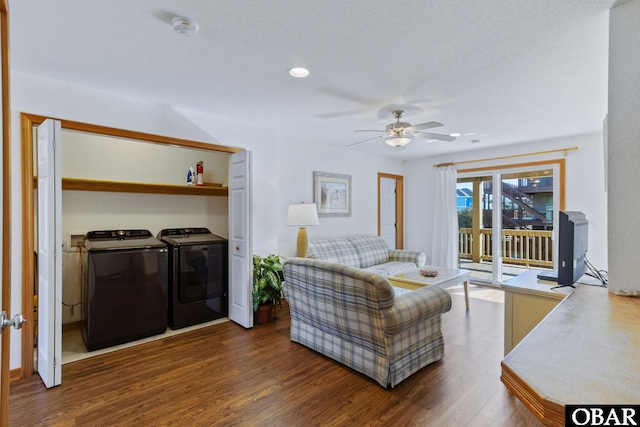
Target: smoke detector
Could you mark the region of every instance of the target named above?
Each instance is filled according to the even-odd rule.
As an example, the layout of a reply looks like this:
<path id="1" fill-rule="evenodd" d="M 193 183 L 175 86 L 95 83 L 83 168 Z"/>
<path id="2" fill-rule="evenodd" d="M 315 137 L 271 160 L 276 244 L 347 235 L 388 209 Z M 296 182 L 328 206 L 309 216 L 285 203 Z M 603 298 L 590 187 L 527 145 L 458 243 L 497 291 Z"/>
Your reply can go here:
<path id="1" fill-rule="evenodd" d="M 188 18 L 181 17 L 176 16 L 172 20 L 173 27 L 175 31 L 186 36 L 196 36 L 199 28 L 198 24 L 194 21 Z"/>

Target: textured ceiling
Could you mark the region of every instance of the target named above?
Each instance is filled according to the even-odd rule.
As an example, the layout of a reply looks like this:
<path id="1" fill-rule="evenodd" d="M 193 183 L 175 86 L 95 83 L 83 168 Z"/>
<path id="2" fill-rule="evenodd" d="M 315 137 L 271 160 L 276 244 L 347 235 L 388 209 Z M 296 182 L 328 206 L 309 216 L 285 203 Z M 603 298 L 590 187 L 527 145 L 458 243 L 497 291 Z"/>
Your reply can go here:
<path id="1" fill-rule="evenodd" d="M 407 159 L 582 133 L 600 131 L 607 108 L 608 11 L 614 0 L 424 0 L 280 1 L 204 0 L 177 1 L 159 0 L 9 0 L 12 69 L 49 78 L 141 98 L 278 131 L 281 137 L 307 143 L 345 146 L 377 134 L 353 133 L 357 129 L 381 129 L 393 120 L 391 111 L 399 107 L 407 112 L 403 120 L 415 124 L 432 120 L 445 125 L 430 132 L 471 134 L 450 143 L 415 140 L 400 152 L 376 140 L 350 149 Z M 182 36 L 172 31 L 171 18 L 182 15 L 196 20 L 201 28 L 196 38 Z M 286 73 L 291 66 L 305 66 L 312 72 L 307 79 L 294 79 Z"/>

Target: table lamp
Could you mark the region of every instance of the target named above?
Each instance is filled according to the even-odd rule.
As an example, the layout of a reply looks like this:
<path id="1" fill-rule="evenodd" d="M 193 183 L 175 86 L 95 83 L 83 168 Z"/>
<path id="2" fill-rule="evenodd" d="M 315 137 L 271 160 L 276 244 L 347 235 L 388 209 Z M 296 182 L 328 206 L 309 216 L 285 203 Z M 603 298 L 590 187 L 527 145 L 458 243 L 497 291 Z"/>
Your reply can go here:
<path id="1" fill-rule="evenodd" d="M 315 203 L 300 203 L 296 204 L 289 204 L 286 225 L 291 226 L 300 226 L 297 238 L 297 256 L 300 257 L 305 258 L 307 253 L 308 241 L 306 226 L 317 225 L 319 224 L 316 205 Z"/>

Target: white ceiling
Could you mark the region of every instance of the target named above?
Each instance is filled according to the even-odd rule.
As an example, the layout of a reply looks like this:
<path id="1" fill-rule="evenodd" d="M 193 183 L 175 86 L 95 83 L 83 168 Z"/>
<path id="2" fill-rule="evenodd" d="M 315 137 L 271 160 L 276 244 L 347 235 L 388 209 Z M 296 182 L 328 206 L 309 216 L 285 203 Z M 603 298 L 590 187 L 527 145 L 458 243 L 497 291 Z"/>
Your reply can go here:
<path id="1" fill-rule="evenodd" d="M 13 69 L 66 82 L 148 99 L 168 106 L 186 108 L 226 119 L 275 130 L 286 140 L 346 146 L 377 134 L 354 133 L 355 129 L 381 129 L 393 120 L 391 111 L 398 108 L 407 111 L 403 120 L 414 124 L 438 120 L 445 125 L 430 132 L 473 134 L 448 143 L 416 140 L 399 152 L 377 139 L 350 149 L 405 159 L 583 133 L 600 131 L 607 106 L 608 12 L 615 0 L 315 0 L 244 1 L 240 0 L 108 0 L 9 0 L 11 39 L 11 65 Z M 196 20 L 201 28 L 196 38 L 182 36 L 172 30 L 171 18 L 181 15 Z M 312 74 L 303 80 L 290 77 L 286 71 L 293 66 L 306 66 Z"/>

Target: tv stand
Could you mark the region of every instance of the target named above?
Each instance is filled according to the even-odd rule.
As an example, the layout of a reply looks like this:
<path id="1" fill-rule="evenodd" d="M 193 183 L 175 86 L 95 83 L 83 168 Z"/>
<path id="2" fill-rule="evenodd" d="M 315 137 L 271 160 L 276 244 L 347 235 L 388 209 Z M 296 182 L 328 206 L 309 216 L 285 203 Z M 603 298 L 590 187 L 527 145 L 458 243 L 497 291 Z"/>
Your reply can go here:
<path id="1" fill-rule="evenodd" d="M 566 284 L 562 285 L 558 285 L 550 288 L 552 289 L 552 290 L 565 287 L 570 287 L 575 289 L 575 286 L 572 284 Z"/>
<path id="2" fill-rule="evenodd" d="M 556 272 L 552 272 L 542 271 L 544 272 L 539 272 L 536 277 L 539 280 L 555 282 L 557 283 L 558 281 L 558 275 Z M 575 286 L 572 284 L 561 284 L 551 288 L 552 290 L 565 287 L 570 287 L 575 289 Z"/>

